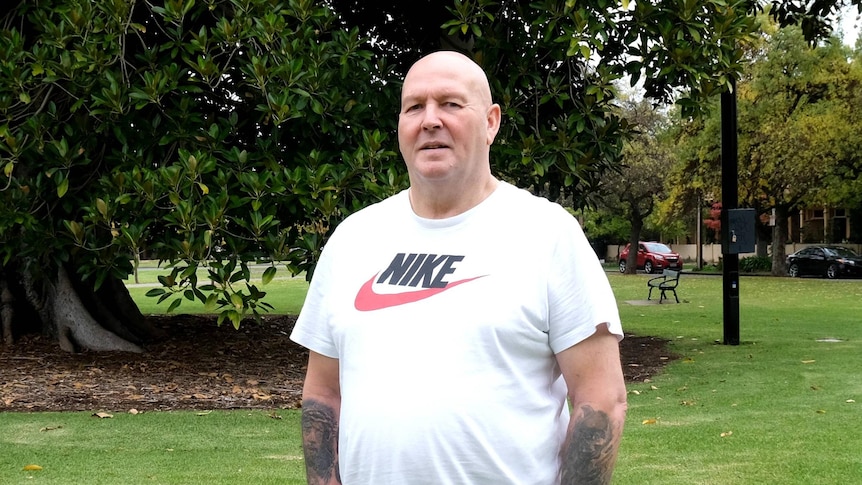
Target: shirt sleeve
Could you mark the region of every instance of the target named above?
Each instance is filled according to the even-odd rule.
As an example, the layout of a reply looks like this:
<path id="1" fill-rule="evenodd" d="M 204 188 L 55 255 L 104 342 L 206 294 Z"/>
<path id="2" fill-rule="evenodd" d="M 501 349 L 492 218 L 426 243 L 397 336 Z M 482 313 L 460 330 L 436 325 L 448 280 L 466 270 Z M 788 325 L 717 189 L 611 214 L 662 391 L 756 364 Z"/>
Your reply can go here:
<path id="1" fill-rule="evenodd" d="M 338 352 L 330 330 L 330 316 L 327 310 L 329 306 L 327 302 L 332 272 L 332 254 L 335 250 L 332 245 L 335 237 L 333 236 L 324 248 L 315 270 L 302 308 L 291 334 L 290 339 L 308 349 L 331 358 L 338 358 Z"/>
<path id="2" fill-rule="evenodd" d="M 606 324 L 610 332 L 620 340 L 623 336 L 616 300 L 603 268 L 577 220 L 563 210 L 565 219 L 560 221 L 561 230 L 556 232 L 556 240 L 548 270 L 549 326 L 549 338 L 552 351 L 558 353 L 576 344 L 592 335 L 598 325 Z"/>

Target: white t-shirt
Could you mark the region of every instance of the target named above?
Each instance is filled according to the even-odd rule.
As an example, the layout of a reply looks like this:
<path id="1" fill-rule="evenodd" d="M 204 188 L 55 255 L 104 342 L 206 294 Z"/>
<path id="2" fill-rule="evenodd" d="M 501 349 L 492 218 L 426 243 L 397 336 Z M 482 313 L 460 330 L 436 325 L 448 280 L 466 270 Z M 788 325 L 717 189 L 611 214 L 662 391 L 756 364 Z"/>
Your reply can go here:
<path id="1" fill-rule="evenodd" d="M 565 385 L 554 356 L 593 334 L 597 325 L 607 322 L 611 332 L 622 338 L 618 312 L 607 278 L 577 221 L 561 207 L 502 182 L 493 194 L 479 205 L 458 216 L 441 220 L 423 219 L 413 214 L 406 191 L 358 212 L 344 220 L 326 244 L 312 280 L 308 295 L 291 338 L 313 351 L 339 360 L 342 398 L 339 441 L 340 474 L 344 484 L 553 484 L 559 482 L 559 455 L 568 422 Z"/>

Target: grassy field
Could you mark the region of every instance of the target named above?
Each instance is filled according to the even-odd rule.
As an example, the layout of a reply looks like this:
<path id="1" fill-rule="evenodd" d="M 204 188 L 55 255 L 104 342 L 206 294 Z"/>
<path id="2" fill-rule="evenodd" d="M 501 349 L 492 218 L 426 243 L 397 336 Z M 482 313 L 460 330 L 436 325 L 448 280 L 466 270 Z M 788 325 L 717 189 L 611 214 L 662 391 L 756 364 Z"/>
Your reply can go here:
<path id="1" fill-rule="evenodd" d="M 862 363 L 862 281 L 743 277 L 740 282 L 740 346 L 719 345 L 723 335 L 721 277 L 683 275 L 679 291 L 684 304 L 643 307 L 624 303 L 643 297 L 644 289 L 634 277 L 610 276 L 620 303 L 621 314 L 627 331 L 672 339 L 672 349 L 682 357 L 652 382 L 629 386 L 629 412 L 615 481 L 622 484 L 833 484 L 862 483 L 862 402 L 862 383 L 858 378 Z"/>
<path id="2" fill-rule="evenodd" d="M 278 268 L 277 276 L 265 286 L 262 282 L 262 273 L 269 265 L 250 265 L 250 271 L 252 279 L 251 283 L 257 286 L 259 290 L 267 292 L 266 301 L 274 307 L 273 313 L 286 314 L 297 314 L 301 308 L 308 285 L 305 279 L 305 275 L 291 276 L 288 270 L 282 266 Z M 161 286 L 158 282 L 158 276 L 170 274 L 170 270 L 159 268 L 155 261 L 144 261 L 141 265 L 136 280 L 132 277 L 126 282 L 131 294 L 144 314 L 156 314 L 165 312 L 174 296 L 158 304 L 158 298 L 152 298 L 144 296 L 148 290 Z M 183 313 L 196 314 L 205 312 L 203 303 L 182 298 L 182 304 L 172 313 Z M 205 269 L 198 269 L 198 275 L 199 281 L 207 281 L 207 273 Z M 239 288 L 244 288 L 244 283 L 240 283 Z"/>
<path id="3" fill-rule="evenodd" d="M 722 277 L 683 275 L 679 288 L 680 304 L 642 306 L 627 302 L 646 299 L 646 275 L 626 276 L 610 273 L 626 332 L 671 339 L 671 350 L 681 357 L 650 382 L 629 384 L 629 411 L 614 484 L 862 484 L 862 380 L 862 280 L 818 280 L 743 276 L 740 283 L 740 346 L 722 346 Z M 0 413 L 0 484 L 287 484 L 304 483 L 297 411 L 262 411 L 145 413 L 138 415 L 116 413 L 113 418 L 99 419 L 84 413 Z M 295 309 L 306 288 L 302 278 L 277 280 L 266 286 L 278 308 Z M 145 306 L 143 291 L 136 287 L 133 294 Z M 41 465 L 43 470 L 23 471 L 27 464 Z"/>

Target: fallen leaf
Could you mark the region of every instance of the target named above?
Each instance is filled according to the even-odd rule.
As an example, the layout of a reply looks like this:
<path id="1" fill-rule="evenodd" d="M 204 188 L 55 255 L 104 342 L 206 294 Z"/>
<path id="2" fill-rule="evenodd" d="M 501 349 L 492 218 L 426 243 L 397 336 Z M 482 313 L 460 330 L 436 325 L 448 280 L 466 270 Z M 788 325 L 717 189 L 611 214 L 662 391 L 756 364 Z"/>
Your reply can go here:
<path id="1" fill-rule="evenodd" d="M 140 413 L 137 409 L 133 408 L 129 410 L 128 413 L 134 415 L 140 414 Z"/>
<path id="2" fill-rule="evenodd" d="M 655 419 L 645 419 L 647 420 L 643 420 L 642 424 L 645 425 L 653 425 L 657 423 L 657 420 Z"/>
<path id="3" fill-rule="evenodd" d="M 34 464 L 30 464 L 23 467 L 24 472 L 25 471 L 36 471 L 41 470 L 44 468 L 40 466 Z"/>
<path id="4" fill-rule="evenodd" d="M 204 416 L 208 415 L 213 412 L 210 410 L 208 411 L 200 412 L 195 415 L 199 416 Z"/>
<path id="5" fill-rule="evenodd" d="M 654 390 L 658 390 L 659 388 L 654 385 L 653 385 L 649 387 L 651 388 L 649 389 Z"/>
<path id="6" fill-rule="evenodd" d="M 91 415 L 94 417 L 103 418 L 101 419 L 108 418 L 113 418 L 113 415 L 103 412 L 98 412 Z"/>
<path id="7" fill-rule="evenodd" d="M 635 395 L 640 395 L 640 392 L 637 390 L 632 390 L 631 393 Z"/>
<path id="8" fill-rule="evenodd" d="M 852 399 L 849 399 L 844 402 L 848 403 L 855 403 L 856 401 Z"/>
<path id="9" fill-rule="evenodd" d="M 50 431 L 63 428 L 62 427 L 61 425 L 59 426 L 52 426 L 44 427 L 40 429 L 40 432 Z"/>
<path id="10" fill-rule="evenodd" d="M 279 420 L 283 417 L 279 415 L 275 412 L 273 412 L 269 414 L 269 416 L 270 418 Z"/>
<path id="11" fill-rule="evenodd" d="M 817 410 L 816 413 L 819 414 L 826 414 L 826 411 L 821 409 L 822 410 Z"/>
<path id="12" fill-rule="evenodd" d="M 732 431 L 728 431 L 726 432 L 722 432 L 720 435 L 722 438 L 731 436 L 733 433 Z"/>
<path id="13" fill-rule="evenodd" d="M 801 363 L 806 364 L 816 363 L 815 362 L 817 361 L 812 359 L 813 360 L 802 360 Z"/>

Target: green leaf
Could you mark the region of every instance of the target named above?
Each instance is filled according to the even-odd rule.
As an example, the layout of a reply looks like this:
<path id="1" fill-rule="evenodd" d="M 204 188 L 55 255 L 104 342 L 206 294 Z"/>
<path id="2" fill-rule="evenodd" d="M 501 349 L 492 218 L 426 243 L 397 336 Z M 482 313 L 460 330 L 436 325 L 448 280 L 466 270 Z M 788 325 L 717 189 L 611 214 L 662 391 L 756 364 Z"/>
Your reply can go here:
<path id="1" fill-rule="evenodd" d="M 265 285 L 272 281 L 275 276 L 277 272 L 277 268 L 273 266 L 269 266 L 264 272 L 262 276 L 262 283 Z"/>
<path id="2" fill-rule="evenodd" d="M 171 313 L 174 310 L 179 307 L 182 301 L 180 298 L 176 298 L 178 299 L 173 300 L 167 310 L 167 313 Z"/>
<path id="3" fill-rule="evenodd" d="M 236 330 L 239 330 L 241 323 L 241 315 L 239 312 L 229 311 L 228 316 Z"/>
<path id="4" fill-rule="evenodd" d="M 96 207 L 98 211 L 103 217 L 107 219 L 108 217 L 108 210 L 106 202 L 102 199 L 97 197 L 96 202 Z"/>
<path id="5" fill-rule="evenodd" d="M 68 178 L 63 178 L 59 183 L 57 187 L 57 196 L 60 198 L 64 197 L 68 190 L 69 186 L 69 182 Z"/>
<path id="6" fill-rule="evenodd" d="M 211 293 L 207 298 L 204 305 L 204 309 L 207 313 L 211 312 L 215 309 L 218 299 L 218 295 L 215 293 Z"/>
<path id="7" fill-rule="evenodd" d="M 230 295 L 230 300 L 232 305 L 238 310 L 240 310 L 244 308 L 244 304 L 242 296 L 238 294 L 235 293 Z"/>

